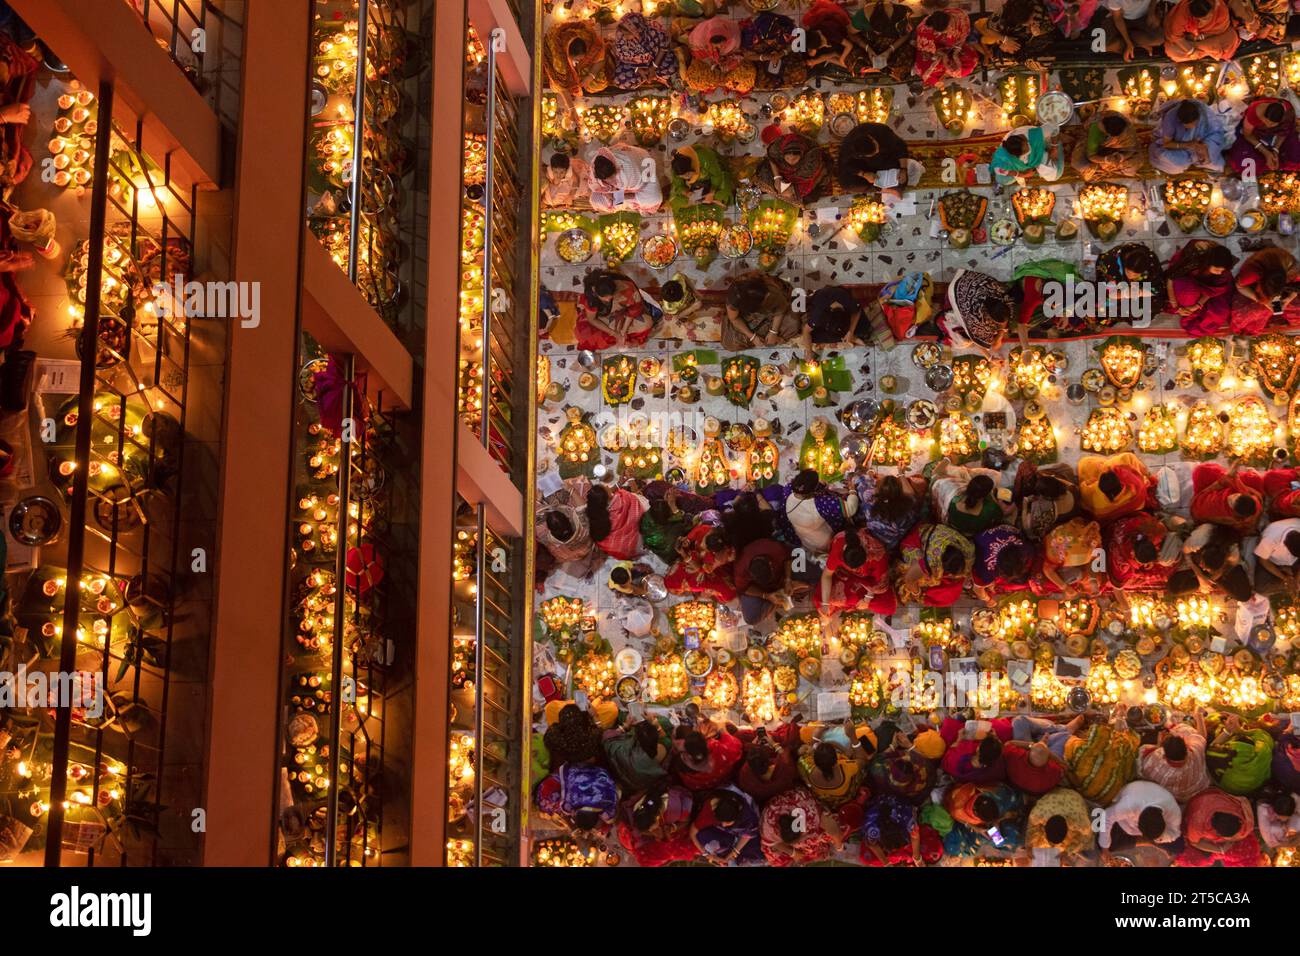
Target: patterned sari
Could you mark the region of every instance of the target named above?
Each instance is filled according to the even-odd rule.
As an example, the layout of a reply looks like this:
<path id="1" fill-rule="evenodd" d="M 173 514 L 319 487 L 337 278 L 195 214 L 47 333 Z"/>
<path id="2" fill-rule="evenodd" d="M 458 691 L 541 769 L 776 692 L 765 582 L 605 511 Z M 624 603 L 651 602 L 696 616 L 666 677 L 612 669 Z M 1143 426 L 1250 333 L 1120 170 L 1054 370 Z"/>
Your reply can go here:
<path id="1" fill-rule="evenodd" d="M 606 62 L 606 45 L 598 29 L 591 23 L 575 19 L 558 24 L 547 31 L 543 45 L 543 64 L 547 78 L 553 85 L 573 96 L 604 91 L 609 85 Z M 585 52 L 574 61 L 569 52 L 572 44 L 580 39 L 586 46 Z"/>
<path id="2" fill-rule="evenodd" d="M 676 60 L 669 34 L 663 27 L 638 13 L 629 13 L 620 20 L 610 45 L 610 59 L 613 66 L 612 85 L 623 90 L 632 90 L 653 83 L 667 83 L 676 67 Z"/>

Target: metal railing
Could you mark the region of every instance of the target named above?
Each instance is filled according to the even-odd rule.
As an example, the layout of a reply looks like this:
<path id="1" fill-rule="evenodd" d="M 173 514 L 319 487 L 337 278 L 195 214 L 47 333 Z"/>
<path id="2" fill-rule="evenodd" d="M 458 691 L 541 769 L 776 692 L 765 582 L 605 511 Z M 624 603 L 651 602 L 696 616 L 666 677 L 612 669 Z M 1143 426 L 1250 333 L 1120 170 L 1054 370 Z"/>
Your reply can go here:
<path id="1" fill-rule="evenodd" d="M 126 0 L 140 17 L 143 24 L 189 80 L 205 97 L 224 124 L 233 129 L 238 121 L 239 87 L 243 37 L 242 4 L 225 3 L 220 0 Z"/>

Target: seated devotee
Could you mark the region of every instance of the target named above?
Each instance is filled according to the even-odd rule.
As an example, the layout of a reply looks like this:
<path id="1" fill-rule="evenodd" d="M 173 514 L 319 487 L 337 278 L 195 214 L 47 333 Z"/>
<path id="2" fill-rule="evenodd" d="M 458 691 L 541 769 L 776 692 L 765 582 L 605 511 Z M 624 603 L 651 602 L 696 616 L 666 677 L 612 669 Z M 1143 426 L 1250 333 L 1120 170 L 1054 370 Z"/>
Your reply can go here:
<path id="1" fill-rule="evenodd" d="M 828 194 L 833 186 L 832 168 L 826 150 L 811 139 L 798 132 L 782 133 L 778 125 L 765 127 L 760 137 L 766 147 L 763 161 L 753 175 L 753 183 L 765 192 L 798 205 L 814 203 Z"/>
<path id="2" fill-rule="evenodd" d="M 1006 777 L 1006 766 L 1003 754 L 1003 743 L 1011 739 L 1011 722 L 1005 719 L 994 720 L 987 731 L 977 736 L 978 731 L 962 731 L 958 737 L 959 722 L 950 718 L 944 721 L 940 731 L 947 744 L 940 766 L 953 780 L 964 783 L 994 783 Z"/>
<path id="3" fill-rule="evenodd" d="M 801 342 L 807 361 L 815 360 L 814 347 L 837 346 L 853 347 L 859 340 L 859 327 L 864 315 L 862 308 L 848 288 L 841 286 L 828 286 L 817 289 L 807 300 L 807 309 L 801 336 Z"/>
<path id="4" fill-rule="evenodd" d="M 1070 784 L 1088 801 L 1104 806 L 1112 802 L 1123 785 L 1133 778 L 1136 755 L 1139 739 L 1136 734 L 1120 726 L 1100 722 L 1092 724 L 1065 739 L 1062 754 L 1067 765 Z"/>
<path id="5" fill-rule="evenodd" d="M 1170 532 L 1158 518 L 1148 512 L 1137 512 L 1108 523 L 1103 533 L 1103 539 L 1107 563 L 1106 569 L 1112 586 L 1123 591 L 1164 590 L 1170 577 L 1181 562 L 1183 541 L 1181 537 Z"/>
<path id="6" fill-rule="evenodd" d="M 1049 258 L 1023 262 L 1016 266 L 1012 275 L 1013 295 L 1017 303 L 1019 322 L 1043 337 L 1072 337 L 1092 331 L 1093 317 L 1082 313 L 1100 311 L 1095 309 L 1077 310 L 1060 305 L 1052 297 L 1054 289 L 1058 295 L 1069 283 L 1081 283 L 1083 276 L 1075 264 L 1061 259 Z"/>
<path id="7" fill-rule="evenodd" d="M 883 123 L 866 122 L 858 124 L 844 137 L 838 148 L 836 173 L 841 189 L 851 192 L 860 191 L 869 186 L 878 188 L 883 194 L 897 197 L 908 184 L 910 168 L 908 144 L 892 129 Z"/>
<path id="8" fill-rule="evenodd" d="M 686 534 L 677 539 L 678 560 L 664 579 L 664 584 L 672 594 L 698 594 L 725 603 L 735 600 L 736 591 L 732 577 L 732 564 L 736 555 L 722 529 L 701 521 Z"/>
<path id="9" fill-rule="evenodd" d="M 1083 455 L 1077 463 L 1081 507 L 1099 521 L 1106 522 L 1142 510 L 1151 502 L 1151 478 L 1143 462 L 1133 453 L 1122 453 L 1111 456 Z"/>
<path id="10" fill-rule="evenodd" d="M 636 722 L 627 728 L 607 731 L 602 742 L 606 762 L 620 784 L 629 792 L 643 791 L 669 779 L 666 765 L 673 752 L 666 722 L 647 719 Z"/>
<path id="11" fill-rule="evenodd" d="M 1093 569 L 1097 552 L 1102 546 L 1103 538 L 1099 523 L 1078 516 L 1052 528 L 1042 542 L 1042 574 L 1044 579 L 1060 591 L 1061 596 L 1068 599 L 1077 595 L 1094 595 L 1104 589 L 1105 577 Z"/>
<path id="12" fill-rule="evenodd" d="M 1225 155 L 1227 162 L 1236 173 L 1241 174 L 1247 171 L 1253 176 L 1272 171 L 1292 171 L 1300 168 L 1300 137 L 1297 133 L 1295 109 L 1287 99 L 1265 96 L 1252 100 L 1247 106 L 1238 125 L 1234 142 Z"/>
<path id="13" fill-rule="evenodd" d="M 572 98 L 588 93 L 597 93 L 607 89 L 609 82 L 605 43 L 598 28 L 592 20 L 574 18 L 554 25 L 546 31 L 543 44 L 543 66 L 548 84 Z"/>
<path id="14" fill-rule="evenodd" d="M 1092 20 L 1100 5 L 1100 0 L 1044 0 L 1044 4 L 1058 32 L 1067 39 L 1074 39 L 1079 37 Z"/>
<path id="15" fill-rule="evenodd" d="M 1288 731 L 1280 735 L 1273 745 L 1273 778 L 1284 790 L 1300 792 L 1300 736 L 1294 731 Z"/>
<path id="16" fill-rule="evenodd" d="M 858 511 L 859 503 L 856 493 L 843 498 L 823 485 L 816 471 L 812 469 L 804 469 L 798 473 L 788 486 L 765 489 L 767 495 L 774 492 L 780 502 L 778 512 L 777 537 L 792 547 L 799 547 L 813 555 L 825 555 L 829 550 L 835 535 L 846 527 L 848 520 Z"/>
<path id="17" fill-rule="evenodd" d="M 1132 61 L 1139 52 L 1146 56 L 1154 55 L 1163 45 L 1164 37 L 1162 19 L 1165 5 L 1160 0 L 1102 0 L 1104 7 L 1109 11 L 1110 19 L 1105 25 L 1108 40 L 1107 49 L 1112 52 L 1121 52 L 1125 61 Z"/>
<path id="18" fill-rule="evenodd" d="M 614 821 L 618 805 L 618 789 L 613 776 L 605 768 L 591 764 L 565 763 L 554 770 L 538 784 L 534 791 L 534 801 L 540 812 L 564 822 L 570 829 L 600 836 L 607 832 Z"/>
<path id="19" fill-rule="evenodd" d="M 688 90 L 705 93 L 720 89 L 742 94 L 750 92 L 754 88 L 757 72 L 755 64 L 746 58 L 742 47 L 741 24 L 739 20 L 725 16 L 713 16 L 700 21 L 683 18 L 674 22 L 674 33 L 679 44 L 678 55 L 681 79 Z"/>
<path id="20" fill-rule="evenodd" d="M 657 212 L 664 200 L 655 161 L 645 149 L 629 144 L 616 144 L 599 148 L 592 156 L 588 165 L 588 180 L 590 187 L 590 202 L 593 209 L 600 213 L 627 211 L 649 214 Z"/>
<path id="21" fill-rule="evenodd" d="M 618 20 L 613 36 L 608 45 L 612 85 L 619 90 L 633 90 L 649 85 L 667 85 L 677 70 L 677 62 L 672 40 L 667 30 L 659 23 L 639 13 L 627 13 Z"/>
<path id="22" fill-rule="evenodd" d="M 584 476 L 564 480 L 564 486 L 544 499 L 537 512 L 535 532 L 537 541 L 550 555 L 558 569 L 572 576 L 584 578 L 590 575 L 594 564 L 604 560 L 604 554 L 596 551 L 585 509 L 585 502 L 590 483 Z"/>
<path id="23" fill-rule="evenodd" d="M 1063 758 L 1053 753 L 1043 740 L 1031 741 L 1011 740 L 1004 744 L 1003 753 L 1008 781 L 1016 788 L 1029 795 L 1042 795 L 1058 786 L 1064 776 L 1066 768 Z"/>
<path id="24" fill-rule="evenodd" d="M 971 25 L 969 15 L 959 8 L 946 8 L 929 13 L 915 28 L 915 72 L 925 86 L 937 86 L 948 80 L 966 76 L 972 72 L 981 60 L 978 44 L 971 42 Z"/>
<path id="25" fill-rule="evenodd" d="M 941 804 L 956 825 L 944 840 L 945 853 L 952 856 L 974 856 L 990 851 L 1012 852 L 1024 846 L 1026 817 L 1023 794 L 1004 782 L 987 784 L 955 783 L 948 788 Z"/>
<path id="26" fill-rule="evenodd" d="M 987 274 L 962 268 L 955 273 L 947 288 L 948 310 L 940 322 L 942 329 L 955 346 L 973 343 L 991 356 L 1002 344 L 1016 310 L 1009 290 L 1004 283 Z M 1026 334 L 1023 324 L 1020 328 L 1022 337 Z"/>
<path id="27" fill-rule="evenodd" d="M 844 836 L 833 813 L 824 812 L 813 794 L 805 788 L 796 787 L 769 799 L 762 809 L 760 824 L 761 848 L 768 865 L 780 867 L 813 863 L 828 859 L 843 843 Z"/>
<path id="28" fill-rule="evenodd" d="M 899 599 L 911 603 L 917 602 L 933 607 L 950 607 L 960 596 L 969 577 L 975 555 L 973 542 L 947 524 L 920 523 L 906 535 L 900 544 L 902 573 L 896 584 Z"/>
<path id="29" fill-rule="evenodd" d="M 786 596 L 790 582 L 788 570 L 790 551 L 784 544 L 772 538 L 759 538 L 749 543 L 738 553 L 732 568 L 734 585 L 739 598 L 742 615 L 746 623 L 752 626 L 766 619 L 777 609 L 787 607 Z"/>
<path id="30" fill-rule="evenodd" d="M 1041 557 L 1033 544 L 1011 525 L 999 525 L 981 532 L 974 537 L 975 559 L 972 569 L 973 590 L 978 597 L 991 607 L 1000 594 L 1027 589 L 1041 564 Z"/>
<path id="31" fill-rule="evenodd" d="M 672 488 L 665 496 L 650 499 L 648 508 L 640 519 L 639 528 L 645 548 L 666 564 L 672 564 L 678 557 L 676 542 L 692 528 L 692 518 L 677 505 L 678 489 Z"/>
<path id="32" fill-rule="evenodd" d="M 1228 716 L 1219 732 L 1209 744 L 1206 751 L 1207 766 L 1216 785 L 1230 794 L 1249 795 L 1260 789 L 1270 778 L 1274 744 L 1272 736 L 1262 727 L 1245 727 L 1237 714 Z"/>
<path id="33" fill-rule="evenodd" d="M 869 800 L 864 811 L 859 855 L 862 863 L 875 866 L 906 865 L 919 866 L 938 862 L 943 853 L 941 839 L 932 828 L 919 823 L 914 806 L 893 796 L 879 795 Z"/>
<path id="34" fill-rule="evenodd" d="M 1179 803 L 1168 790 L 1156 783 L 1146 780 L 1134 780 L 1121 787 L 1113 803 L 1106 808 L 1098 841 L 1101 847 L 1106 850 L 1124 845 L 1134 840 L 1155 844 L 1174 844 L 1181 839 L 1182 812 Z"/>
<path id="35" fill-rule="evenodd" d="M 699 851 L 691 840 L 690 827 L 694 795 L 684 787 L 660 785 L 627 800 L 623 804 L 618 830 L 620 842 L 633 856 L 639 866 L 654 867 L 692 860 L 699 856 Z"/>
<path id="36" fill-rule="evenodd" d="M 1086 182 L 1104 179 L 1131 178 L 1137 175 L 1141 162 L 1136 125 L 1127 117 L 1118 111 L 1108 110 L 1100 113 L 1086 125 L 1084 135 L 1072 150 L 1070 164 Z"/>
<path id="37" fill-rule="evenodd" d="M 766 10 L 742 21 L 742 44 L 746 57 L 756 64 L 755 89 L 769 90 L 801 85 L 809 78 L 809 67 L 805 50 L 796 50 L 795 39 L 801 29 L 791 17 Z"/>
<path id="38" fill-rule="evenodd" d="M 861 505 L 863 528 L 880 542 L 888 551 L 893 552 L 913 528 L 928 517 L 930 506 L 926 480 L 918 475 L 883 475 L 874 471 L 868 471 L 857 478 L 855 485 L 857 498 Z"/>
<path id="39" fill-rule="evenodd" d="M 1205 760 L 1206 743 L 1204 711 L 1198 708 L 1193 723 L 1178 723 L 1162 733 L 1157 743 L 1143 745 L 1139 750 L 1137 768 L 1140 777 L 1158 784 L 1170 792 L 1180 804 L 1186 803 L 1192 796 L 1210 786 L 1211 782 Z"/>
<path id="40" fill-rule="evenodd" d="M 1078 510 L 1077 474 L 1072 466 L 1062 463 L 1039 467 L 1025 461 L 1018 467 L 1013 484 L 1013 500 L 1017 502 L 1019 512 L 1017 524 L 1030 540 L 1040 541 L 1061 522 L 1072 518 Z"/>
<path id="41" fill-rule="evenodd" d="M 962 534 L 971 537 L 988 528 L 1008 521 L 1010 508 L 1001 501 L 997 493 L 998 473 L 993 470 L 954 465 L 947 459 L 941 459 L 931 474 L 931 490 L 936 515 Z"/>
<path id="42" fill-rule="evenodd" d="M 1272 468 L 1264 473 L 1264 485 L 1269 501 L 1268 512 L 1271 519 L 1300 517 L 1300 468 Z"/>
<path id="43" fill-rule="evenodd" d="M 697 721 L 698 729 L 677 728 L 677 737 L 673 743 L 676 751 L 675 772 L 680 784 L 694 791 L 706 790 L 720 786 L 730 780 L 733 772 L 742 757 L 743 745 L 730 727 L 721 728 L 706 720 Z"/>
<path id="44" fill-rule="evenodd" d="M 801 26 L 806 32 L 806 63 L 809 68 L 819 68 L 822 75 L 839 79 L 865 76 L 871 69 L 871 54 L 852 31 L 850 16 L 845 8 L 832 0 L 813 0 L 802 17 Z"/>
<path id="45" fill-rule="evenodd" d="M 1261 860 L 1260 844 L 1255 834 L 1253 810 L 1248 799 L 1212 787 L 1201 791 L 1189 799 L 1183 809 L 1183 832 L 1187 847 L 1176 861 L 1178 866 L 1258 866 Z"/>
<path id="46" fill-rule="evenodd" d="M 672 176 L 669 197 L 669 202 L 675 213 L 690 206 L 703 203 L 714 203 L 726 207 L 730 205 L 734 197 L 735 183 L 722 158 L 713 148 L 700 144 L 679 147 L 673 151 L 670 166 Z"/>
<path id="47" fill-rule="evenodd" d="M 1167 264 L 1166 279 L 1168 300 L 1167 311 L 1177 316 L 1183 329 L 1191 336 L 1219 335 L 1229 328 L 1235 282 L 1232 271 L 1238 260 L 1227 247 L 1209 239 L 1194 239 L 1181 248 Z"/>
<path id="48" fill-rule="evenodd" d="M 800 776 L 807 787 L 822 804 L 832 810 L 838 809 L 858 798 L 861 782 L 860 766 L 854 758 L 828 741 L 803 746 L 797 764 Z"/>
<path id="49" fill-rule="evenodd" d="M 1270 849 L 1300 846 L 1300 811 L 1295 793 L 1281 791 L 1271 795 L 1270 799 L 1261 798 L 1256 802 L 1255 812 L 1257 825 L 1262 842 Z"/>
<path id="50" fill-rule="evenodd" d="M 1024 185 L 1032 173 L 1048 182 L 1054 182 L 1059 179 L 1064 169 L 1065 156 L 1060 144 L 1049 142 L 1043 128 L 1038 126 L 1025 126 L 1014 129 L 1006 135 L 990 160 L 990 164 L 996 183 L 1002 186 Z"/>
<path id="51" fill-rule="evenodd" d="M 1173 62 L 1184 62 L 1203 59 L 1230 60 L 1241 42 L 1226 0 L 1179 0 L 1166 15 L 1164 53 Z"/>
<path id="52" fill-rule="evenodd" d="M 1169 579 L 1167 590 L 1172 597 L 1199 592 L 1223 592 L 1238 601 L 1248 601 L 1255 591 L 1249 571 L 1243 563 L 1240 534 L 1224 526 L 1206 523 L 1197 526 L 1184 540 L 1183 551 L 1187 566 L 1175 572 Z"/>
<path id="53" fill-rule="evenodd" d="M 703 307 L 703 303 L 689 278 L 680 272 L 674 272 L 671 278 L 660 287 L 660 304 L 666 316 L 680 321 L 699 311 Z"/>
<path id="54" fill-rule="evenodd" d="M 1190 515 L 1196 522 L 1209 522 L 1230 527 L 1246 536 L 1256 534 L 1264 508 L 1264 490 L 1262 474 L 1252 469 L 1235 466 L 1227 468 L 1216 462 L 1203 462 L 1193 470 L 1193 494 L 1190 505 Z"/>
<path id="55" fill-rule="evenodd" d="M 1242 336 L 1262 334 L 1278 315 L 1287 326 L 1294 327 L 1300 323 L 1300 304 L 1296 301 L 1300 294 L 1300 264 L 1290 252 L 1275 246 L 1267 246 L 1251 253 L 1238 269 L 1235 292 L 1232 302 L 1231 329 Z"/>
<path id="56" fill-rule="evenodd" d="M 851 39 L 863 45 L 871 58 L 872 67 L 900 81 L 904 81 L 913 73 L 916 55 L 912 13 L 907 5 L 889 0 L 867 0 L 851 13 L 851 23 L 857 34 Z"/>
<path id="57" fill-rule="evenodd" d="M 791 310 L 791 287 L 785 280 L 762 272 L 750 271 L 734 276 L 728 288 L 724 320 L 722 324 L 722 347 L 729 351 L 742 351 L 746 349 L 777 345 L 789 341 L 799 332 L 799 319 Z"/>
<path id="58" fill-rule="evenodd" d="M 613 487 L 597 484 L 588 490 L 586 512 L 591 536 L 597 548 L 617 560 L 629 560 L 639 556 L 644 551 L 639 528 L 640 520 L 648 506 L 647 500 L 632 487 Z"/>
<path id="59" fill-rule="evenodd" d="M 1035 802 L 1028 815 L 1025 845 L 1031 849 L 1056 849 L 1065 863 L 1073 865 L 1092 852 L 1097 846 L 1088 805 L 1077 792 L 1065 787 L 1059 787 L 1048 792 Z"/>
<path id="60" fill-rule="evenodd" d="M 1256 592 L 1269 595 L 1279 593 L 1295 595 L 1300 593 L 1300 518 L 1286 518 L 1272 521 L 1264 527 L 1254 550 L 1256 561 Z"/>
<path id="61" fill-rule="evenodd" d="M 1195 168 L 1215 172 L 1223 172 L 1224 132 L 1217 118 L 1206 104 L 1194 99 L 1179 99 L 1168 102 L 1161 110 L 1157 118 L 1149 151 L 1149 161 L 1156 170 L 1175 176 Z"/>
<path id="62" fill-rule="evenodd" d="M 1102 283 L 1114 283 L 1113 289 L 1120 300 L 1119 316 L 1108 312 L 1107 316 L 1094 318 L 1091 324 L 1095 330 L 1111 326 L 1124 314 L 1130 316 L 1155 315 L 1165 309 L 1165 284 L 1164 268 L 1159 258 L 1150 247 L 1141 243 L 1129 242 L 1110 248 L 1101 254 L 1096 263 L 1095 281 Z M 1124 301 L 1133 296 L 1136 301 Z"/>
<path id="63" fill-rule="evenodd" d="M 744 756 L 738 767 L 736 785 L 758 802 L 763 803 L 797 785 L 799 781 L 796 759 L 798 743 L 797 734 L 787 734 L 783 740 L 777 740 L 775 735 L 769 735 L 761 725 L 753 733 L 752 737 L 745 745 Z"/>
<path id="64" fill-rule="evenodd" d="M 750 796 L 730 786 L 712 790 L 700 797 L 690 828 L 691 840 L 702 856 L 716 865 L 751 865 L 763 863 L 763 856 L 759 835 L 760 823 L 758 808 Z"/>
<path id="65" fill-rule="evenodd" d="M 578 297 L 575 331 L 578 348 L 595 351 L 643 346 L 655 328 L 656 317 L 648 307 L 635 282 L 623 273 L 606 269 L 595 269 L 584 278 L 584 292 Z"/>
<path id="66" fill-rule="evenodd" d="M 1271 43 L 1280 43 L 1286 38 L 1289 19 L 1291 15 L 1291 4 L 1285 0 L 1229 0 L 1230 10 L 1240 26 L 1239 30 L 1244 41 L 1261 40 Z"/>
<path id="67" fill-rule="evenodd" d="M 988 56 L 995 61 L 1007 60 L 1025 63 L 1049 52 L 1057 36 L 1054 24 L 1042 0 L 1008 0 L 998 12 L 976 19 L 974 24 L 981 45 Z"/>
<path id="68" fill-rule="evenodd" d="M 867 769 L 867 785 L 872 794 L 893 796 L 910 803 L 921 803 L 927 799 L 936 779 L 937 762 L 947 746 L 936 731 L 926 730 L 916 735 L 916 740 L 911 740 L 903 733 L 896 731 L 888 747 L 883 747 L 869 763 Z"/>
<path id="69" fill-rule="evenodd" d="M 543 737 L 545 747 L 552 767 L 596 762 L 602 754 L 603 732 L 590 712 L 579 707 L 575 704 L 569 703 L 560 708 L 555 720 L 549 724 Z"/>
<path id="70" fill-rule="evenodd" d="M 869 534 L 850 527 L 834 537 L 819 584 L 813 591 L 814 603 L 820 615 L 828 617 L 842 611 L 863 609 L 884 615 L 893 614 L 897 607 L 897 599 L 890 582 L 890 555 L 880 542 Z"/>
<path id="71" fill-rule="evenodd" d="M 586 193 L 589 172 L 587 164 L 582 160 L 563 151 L 559 151 L 552 154 L 545 168 L 545 180 L 542 186 L 541 195 L 543 204 L 547 206 L 569 206 Z"/>

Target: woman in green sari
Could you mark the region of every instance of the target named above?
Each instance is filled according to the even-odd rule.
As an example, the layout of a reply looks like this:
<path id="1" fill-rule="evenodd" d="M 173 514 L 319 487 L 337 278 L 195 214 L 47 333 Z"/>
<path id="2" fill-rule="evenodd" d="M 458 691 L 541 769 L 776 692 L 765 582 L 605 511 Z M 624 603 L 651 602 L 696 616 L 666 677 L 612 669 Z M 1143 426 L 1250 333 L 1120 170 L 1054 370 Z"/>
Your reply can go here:
<path id="1" fill-rule="evenodd" d="M 720 155 L 709 147 L 701 145 L 691 145 L 673 151 L 670 166 L 672 173 L 669 202 L 674 213 L 683 208 L 700 203 L 713 203 L 726 207 L 730 206 L 734 196 L 735 184 Z"/>
<path id="2" fill-rule="evenodd" d="M 1026 127 L 1013 129 L 993 154 L 990 165 L 998 185 L 1005 186 L 1024 182 L 1033 172 L 1047 182 L 1053 182 L 1060 178 L 1064 167 L 1064 154 L 1058 144 L 1049 144 L 1041 127 Z"/>
<path id="3" fill-rule="evenodd" d="M 1252 794 L 1265 784 L 1270 777 L 1274 743 L 1273 739 L 1267 731 L 1261 728 L 1245 729 L 1238 715 L 1232 715 L 1227 718 L 1222 729 L 1206 749 L 1206 762 L 1218 786 L 1229 793 L 1242 796 Z"/>
<path id="4" fill-rule="evenodd" d="M 626 728 L 608 731 L 601 743 L 609 766 L 616 779 L 630 792 L 644 791 L 669 778 L 665 765 L 672 752 L 671 741 L 663 720 L 645 719 Z"/>
<path id="5" fill-rule="evenodd" d="M 691 517 L 677 508 L 674 488 L 662 498 L 653 499 L 639 521 L 639 528 L 645 547 L 667 564 L 671 564 L 678 559 L 676 548 L 678 539 L 691 529 Z"/>

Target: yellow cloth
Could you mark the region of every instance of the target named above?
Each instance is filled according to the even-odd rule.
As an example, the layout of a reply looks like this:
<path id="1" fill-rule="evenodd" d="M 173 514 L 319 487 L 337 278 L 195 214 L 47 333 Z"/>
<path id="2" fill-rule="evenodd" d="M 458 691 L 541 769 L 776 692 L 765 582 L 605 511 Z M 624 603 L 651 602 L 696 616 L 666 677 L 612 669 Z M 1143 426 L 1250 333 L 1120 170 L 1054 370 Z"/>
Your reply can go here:
<path id="1" fill-rule="evenodd" d="M 611 700 L 602 700 L 589 705 L 589 710 L 596 724 L 603 729 L 609 729 L 616 724 L 618 717 L 618 705 Z M 571 700 L 557 700 L 546 703 L 544 710 L 544 715 L 547 726 L 554 724 L 558 719 L 560 711 L 566 706 L 575 702 Z"/>
<path id="2" fill-rule="evenodd" d="M 928 759 L 935 760 L 940 759 L 946 750 L 946 744 L 941 735 L 935 730 L 927 729 L 916 735 L 913 740 L 913 748 L 922 756 Z"/>

